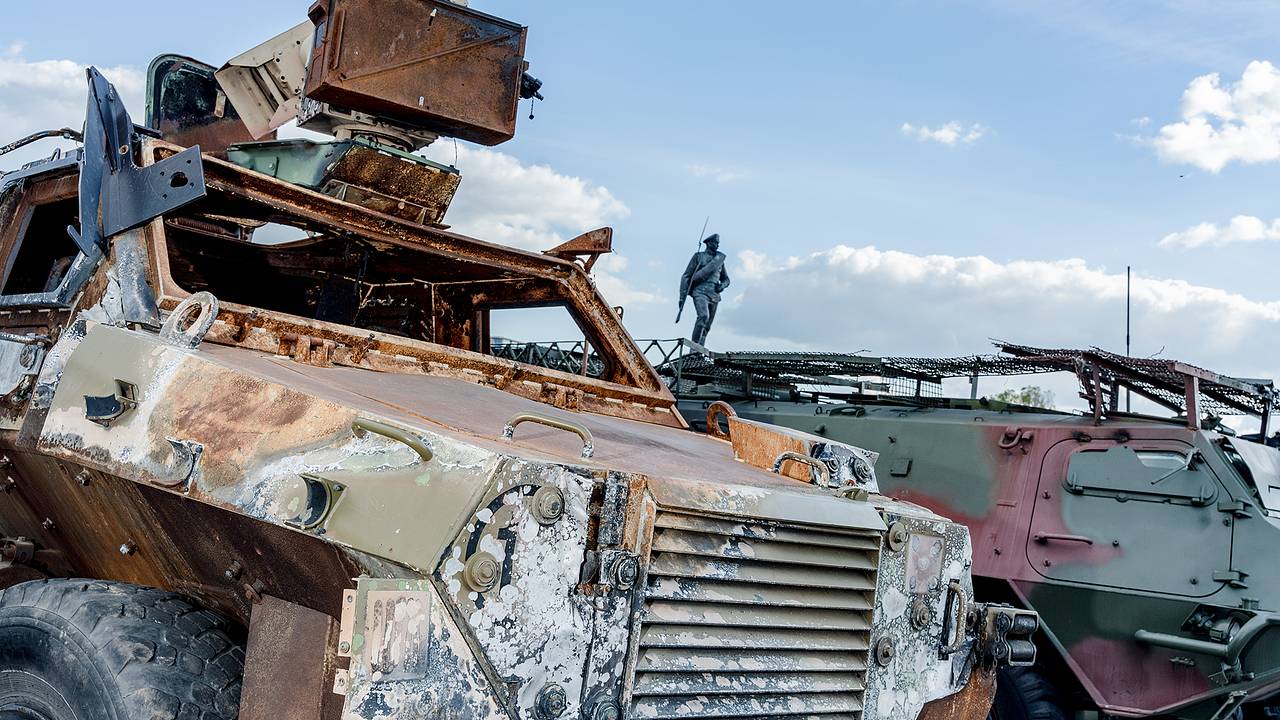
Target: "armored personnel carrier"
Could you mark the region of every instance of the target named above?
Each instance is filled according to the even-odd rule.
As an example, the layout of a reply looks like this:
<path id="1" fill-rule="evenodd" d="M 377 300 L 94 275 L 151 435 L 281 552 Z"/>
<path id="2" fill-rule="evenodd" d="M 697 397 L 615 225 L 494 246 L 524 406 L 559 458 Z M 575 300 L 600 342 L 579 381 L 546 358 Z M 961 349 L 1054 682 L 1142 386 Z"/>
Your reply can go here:
<path id="1" fill-rule="evenodd" d="M 522 57 L 526 28 L 446 1 L 334 0 L 314 4 L 308 21 L 217 69 L 186 57 L 163 56 L 150 66 L 147 126 L 135 125 L 108 79 L 90 68 L 85 129 L 79 148 L 0 175 L 0 637 L 0 719 L 334 720 L 770 717 L 881 720 L 985 717 L 997 667 L 1032 661 L 1035 613 L 973 602 L 969 531 L 920 506 L 879 495 L 867 453 L 853 447 L 736 418 L 728 440 L 690 433 L 675 400 L 572 255 L 597 253 L 609 232 L 591 233 L 550 255 L 524 252 L 448 232 L 441 223 L 460 176 L 411 152 L 441 134 L 492 144 L 512 136 L 518 99 L 539 93 Z M 488 342 L 491 312 L 530 307 L 559 307 L 581 326 L 600 364 L 595 378 L 495 357 Z M 333 142 L 274 139 L 273 129 L 291 119 L 337 135 Z"/>
<path id="2" fill-rule="evenodd" d="M 883 493 L 930 507 L 969 526 L 974 542 L 974 573 L 978 600 L 1007 602 L 1040 612 L 1039 659 L 1034 667 L 1003 670 L 993 718 L 1161 717 L 1191 720 L 1276 717 L 1280 684 L 1280 576 L 1271 558 L 1280 536 L 1280 452 L 1269 425 L 1278 394 L 1270 381 L 1233 378 L 1179 362 L 1128 358 L 1099 350 L 1042 349 L 1001 343 L 1001 355 L 957 358 L 881 358 L 823 353 L 690 353 L 669 343 L 649 342 L 646 347 L 666 354 L 660 368 L 681 397 L 680 408 L 691 418 L 705 418 L 707 406 L 727 400 L 739 416 L 813 434 L 878 453 L 877 475 Z M 1067 371 L 1077 376 L 1088 413 L 1068 413 L 977 398 L 944 398 L 942 379 Z M 1225 414 L 1252 415 L 1260 421 L 1261 432 L 1241 437 L 1220 421 Z M 1167 409 L 1171 417 L 1125 413 L 1127 392 Z"/>

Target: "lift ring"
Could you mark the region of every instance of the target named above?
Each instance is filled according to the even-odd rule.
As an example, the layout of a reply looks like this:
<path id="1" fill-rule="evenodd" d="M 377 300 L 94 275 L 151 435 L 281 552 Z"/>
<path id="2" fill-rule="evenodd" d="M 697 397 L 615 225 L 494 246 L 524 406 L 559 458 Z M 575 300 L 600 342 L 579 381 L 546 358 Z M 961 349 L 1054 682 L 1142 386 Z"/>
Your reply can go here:
<path id="1" fill-rule="evenodd" d="M 185 348 L 194 349 L 199 346 L 216 319 L 219 311 L 219 302 L 212 293 L 204 291 L 193 294 L 184 300 L 169 314 L 160 330 L 160 338 L 170 344 Z M 198 310 L 193 319 L 191 316 Z"/>

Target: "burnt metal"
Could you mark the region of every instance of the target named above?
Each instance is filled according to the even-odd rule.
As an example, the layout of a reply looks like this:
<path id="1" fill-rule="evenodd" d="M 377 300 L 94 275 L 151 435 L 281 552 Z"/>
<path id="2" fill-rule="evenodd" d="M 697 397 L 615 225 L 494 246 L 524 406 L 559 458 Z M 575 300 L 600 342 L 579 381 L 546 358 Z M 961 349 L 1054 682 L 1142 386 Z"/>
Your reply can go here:
<path id="1" fill-rule="evenodd" d="M 327 717 L 325 710 L 339 698 L 328 691 L 332 685 L 336 656 L 335 649 L 338 626 L 332 617 L 267 594 L 253 608 L 249 628 L 249 641 L 245 657 L 245 670 L 239 716 L 240 720 L 322 720 Z"/>
<path id="2" fill-rule="evenodd" d="M 590 272 L 599 257 L 612 252 L 613 227 L 602 227 L 582 234 L 544 252 L 545 254 L 568 260 L 576 260 L 582 263 L 585 270 Z"/>
<path id="3" fill-rule="evenodd" d="M 156 129 L 166 141 L 185 146 L 199 146 L 206 152 L 223 152 L 229 145 L 253 140 L 233 103 L 219 87 L 214 76 L 215 67 L 189 57 L 173 54 L 165 54 L 153 59 L 147 71 L 146 106 L 146 126 Z"/>
<path id="4" fill-rule="evenodd" d="M 514 137 L 518 101 L 525 65 L 523 58 L 527 28 L 444 0 L 428 0 L 398 4 L 396 13 L 389 13 L 376 0 L 335 0 L 314 5 L 310 16 L 317 29 L 304 93 L 311 100 L 388 116 L 408 125 L 486 145 L 495 145 Z M 389 36 L 399 38 L 396 43 L 385 42 Z"/>

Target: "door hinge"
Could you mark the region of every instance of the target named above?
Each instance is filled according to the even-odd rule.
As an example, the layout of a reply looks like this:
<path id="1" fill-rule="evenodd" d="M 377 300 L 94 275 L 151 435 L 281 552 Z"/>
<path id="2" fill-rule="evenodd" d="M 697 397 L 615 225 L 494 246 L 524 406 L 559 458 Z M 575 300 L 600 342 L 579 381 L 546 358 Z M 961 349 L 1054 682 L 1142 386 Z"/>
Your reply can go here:
<path id="1" fill-rule="evenodd" d="M 1217 505 L 1217 511 L 1231 514 L 1237 518 L 1245 518 L 1249 517 L 1249 510 L 1252 506 L 1242 500 L 1229 499 L 1220 501 Z"/>
<path id="2" fill-rule="evenodd" d="M 1249 587 L 1244 578 L 1248 577 L 1248 573 L 1236 570 L 1228 570 L 1224 571 L 1214 571 L 1212 577 L 1215 582 L 1225 583 L 1234 588 L 1242 589 Z"/>

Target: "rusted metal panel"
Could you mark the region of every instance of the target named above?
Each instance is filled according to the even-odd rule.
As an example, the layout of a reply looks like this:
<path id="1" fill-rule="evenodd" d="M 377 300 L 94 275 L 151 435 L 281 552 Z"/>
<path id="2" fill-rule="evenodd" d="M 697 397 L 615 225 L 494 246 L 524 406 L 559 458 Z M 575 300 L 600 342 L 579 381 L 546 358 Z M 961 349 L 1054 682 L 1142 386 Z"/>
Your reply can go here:
<path id="1" fill-rule="evenodd" d="M 254 606 L 250 621 L 239 720 L 326 720 L 340 713 L 341 701 L 331 693 L 336 663 L 338 625 L 332 617 L 272 596 L 266 595 Z"/>
<path id="2" fill-rule="evenodd" d="M 313 48 L 305 92 L 308 99 L 387 115 L 440 133 L 491 146 L 514 137 L 527 28 L 444 0 L 338 0 L 313 6 L 312 15 L 320 41 Z"/>
<path id="3" fill-rule="evenodd" d="M 996 690 L 996 672 L 994 668 L 979 665 L 974 668 L 964 688 L 955 694 L 935 700 L 925 705 L 918 720 L 985 720 L 989 715 Z"/>

